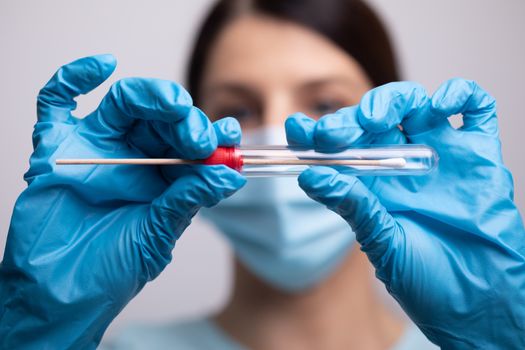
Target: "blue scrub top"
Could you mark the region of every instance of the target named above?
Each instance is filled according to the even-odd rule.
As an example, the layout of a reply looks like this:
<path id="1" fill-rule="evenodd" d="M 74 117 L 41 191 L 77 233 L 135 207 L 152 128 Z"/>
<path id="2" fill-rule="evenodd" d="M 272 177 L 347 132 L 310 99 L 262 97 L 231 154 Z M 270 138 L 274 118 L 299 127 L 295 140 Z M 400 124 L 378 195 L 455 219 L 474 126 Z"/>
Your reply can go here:
<path id="1" fill-rule="evenodd" d="M 160 325 L 139 325 L 127 328 L 117 337 L 112 340 L 107 344 L 102 344 L 100 349 L 109 350 L 125 350 L 179 349 L 192 350 L 210 349 L 217 350 L 248 350 L 237 343 L 221 330 L 210 319 L 200 319 L 192 321 L 180 323 L 172 323 Z M 439 349 L 436 345 L 432 344 L 419 330 L 417 327 L 412 324 L 407 326 L 405 332 L 396 345 L 389 350 L 430 350 Z"/>

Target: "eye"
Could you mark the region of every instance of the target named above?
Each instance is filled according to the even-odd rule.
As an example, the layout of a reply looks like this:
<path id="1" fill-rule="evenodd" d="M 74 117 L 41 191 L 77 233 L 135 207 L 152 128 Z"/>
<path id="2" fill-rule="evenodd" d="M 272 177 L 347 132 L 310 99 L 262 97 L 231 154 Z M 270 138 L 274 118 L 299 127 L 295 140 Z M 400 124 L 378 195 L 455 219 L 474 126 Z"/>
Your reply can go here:
<path id="1" fill-rule="evenodd" d="M 327 114 L 336 112 L 339 109 L 344 107 L 344 104 L 342 102 L 334 100 L 323 99 L 321 100 L 317 100 L 312 103 L 310 108 L 310 112 L 315 115 L 320 116 Z"/>

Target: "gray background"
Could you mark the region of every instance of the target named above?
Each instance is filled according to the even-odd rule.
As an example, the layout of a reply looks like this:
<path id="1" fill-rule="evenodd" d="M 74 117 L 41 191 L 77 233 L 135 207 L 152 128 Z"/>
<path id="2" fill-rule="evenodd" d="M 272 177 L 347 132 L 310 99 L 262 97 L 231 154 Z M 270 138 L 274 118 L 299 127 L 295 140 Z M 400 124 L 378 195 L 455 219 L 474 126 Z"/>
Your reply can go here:
<path id="1" fill-rule="evenodd" d="M 21 177 L 28 167 L 28 158 L 31 153 L 31 133 L 35 118 L 35 97 L 39 90 L 59 66 L 80 57 L 98 53 L 113 53 L 120 62 L 114 75 L 96 91 L 78 99 L 79 105 L 76 115 L 82 116 L 95 108 L 111 83 L 120 78 L 131 76 L 147 76 L 182 81 L 187 56 L 199 21 L 212 0 L 176 1 L 169 0 L 139 1 L 114 0 L 71 1 L 1 0 L 0 5 L 0 71 L 2 79 L 0 86 L 0 154 L 2 161 L 0 176 L 0 247 L 4 246 L 13 204 L 25 185 Z M 523 214 L 525 210 L 525 168 L 523 161 L 525 118 L 523 111 L 525 72 L 522 66 L 525 61 L 525 2 L 521 0 L 490 1 L 486 0 L 449 0 L 435 1 L 405 0 L 373 0 L 390 27 L 396 43 L 405 78 L 420 82 L 432 92 L 443 80 L 458 76 L 476 80 L 497 98 L 504 158 L 514 175 L 516 200 Z M 220 307 L 227 297 L 231 279 L 229 250 L 224 241 L 208 226 L 196 220 L 180 241 L 174 252 L 174 261 L 157 280 L 151 283 L 130 304 L 111 326 L 110 334 L 132 321 L 158 321 L 183 318 L 205 314 Z"/>

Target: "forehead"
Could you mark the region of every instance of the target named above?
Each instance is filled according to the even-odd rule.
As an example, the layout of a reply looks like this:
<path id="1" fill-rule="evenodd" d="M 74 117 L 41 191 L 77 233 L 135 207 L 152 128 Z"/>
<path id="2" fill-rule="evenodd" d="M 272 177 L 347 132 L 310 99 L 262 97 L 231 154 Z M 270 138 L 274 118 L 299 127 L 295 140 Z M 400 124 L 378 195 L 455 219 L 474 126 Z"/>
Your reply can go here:
<path id="1" fill-rule="evenodd" d="M 233 21 L 222 31 L 212 49 L 205 71 L 203 85 L 232 80 L 240 80 L 249 82 L 253 84 L 265 85 L 279 83 L 291 83 L 325 78 L 334 76 L 360 81 L 366 81 L 366 77 L 358 63 L 341 49 L 321 35 L 305 27 L 290 22 L 259 15 L 245 15 Z"/>

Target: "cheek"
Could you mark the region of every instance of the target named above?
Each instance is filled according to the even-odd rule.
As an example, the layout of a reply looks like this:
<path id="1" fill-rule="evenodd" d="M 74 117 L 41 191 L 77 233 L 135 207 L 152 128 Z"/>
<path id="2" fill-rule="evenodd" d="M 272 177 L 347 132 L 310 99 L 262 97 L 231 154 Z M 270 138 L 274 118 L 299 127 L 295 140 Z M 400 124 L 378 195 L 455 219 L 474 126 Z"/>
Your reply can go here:
<path id="1" fill-rule="evenodd" d="M 356 99 L 356 103 L 354 104 L 358 104 L 365 94 L 372 89 L 373 89 L 373 86 L 371 84 L 367 83 L 360 87 L 358 91 L 356 91 L 355 97 Z"/>

